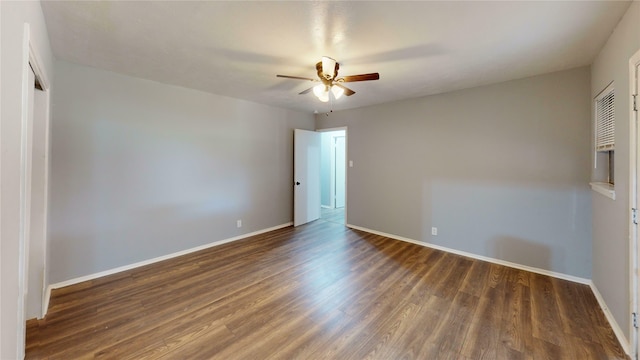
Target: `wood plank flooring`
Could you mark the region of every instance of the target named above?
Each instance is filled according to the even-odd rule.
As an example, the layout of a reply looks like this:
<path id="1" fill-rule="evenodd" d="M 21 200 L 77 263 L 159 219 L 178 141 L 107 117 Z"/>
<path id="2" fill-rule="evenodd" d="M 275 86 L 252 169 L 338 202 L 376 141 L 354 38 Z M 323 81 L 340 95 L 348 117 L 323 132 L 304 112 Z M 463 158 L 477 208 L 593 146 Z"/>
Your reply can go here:
<path id="1" fill-rule="evenodd" d="M 54 291 L 46 319 L 29 321 L 27 332 L 27 359 L 354 359 L 626 359 L 623 352 L 588 286 L 578 284 L 459 256 L 350 229 L 331 222 L 317 221 L 298 228 L 291 227 Z"/>
<path id="2" fill-rule="evenodd" d="M 345 225 L 345 208 L 343 207 L 341 208 L 321 208 L 321 220 L 335 223 Z"/>

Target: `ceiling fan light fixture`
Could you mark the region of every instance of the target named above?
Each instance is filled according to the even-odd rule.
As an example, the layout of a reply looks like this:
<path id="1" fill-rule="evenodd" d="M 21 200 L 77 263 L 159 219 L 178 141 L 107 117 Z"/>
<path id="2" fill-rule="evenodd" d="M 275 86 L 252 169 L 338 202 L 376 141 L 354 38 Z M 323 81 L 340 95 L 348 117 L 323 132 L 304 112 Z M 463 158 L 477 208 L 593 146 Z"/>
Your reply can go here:
<path id="1" fill-rule="evenodd" d="M 327 80 L 331 80 L 333 78 L 336 66 L 336 60 L 329 57 L 323 56 L 322 59 L 322 71 L 324 76 Z"/>
<path id="2" fill-rule="evenodd" d="M 336 100 L 344 96 L 353 96 L 356 92 L 343 85 L 343 83 L 358 82 L 362 81 L 379 80 L 379 73 L 371 73 L 338 77 L 338 72 L 340 69 L 340 65 L 336 60 L 324 55 L 321 60 L 315 64 L 316 73 L 319 79 L 297 76 L 283 75 L 275 75 L 278 77 L 315 82 L 318 85 L 305 89 L 298 94 L 303 95 L 312 92 L 321 102 L 328 102 L 332 96 Z"/>
<path id="3" fill-rule="evenodd" d="M 345 91 L 344 90 L 344 89 L 338 86 L 332 86 L 331 88 L 331 92 L 332 92 L 334 97 L 336 100 L 340 98 L 341 98 Z"/>
<path id="4" fill-rule="evenodd" d="M 322 94 L 326 92 L 326 86 L 323 84 L 319 84 L 313 87 L 313 92 L 316 97 L 320 98 L 322 95 Z"/>
<path id="5" fill-rule="evenodd" d="M 327 86 L 323 84 L 319 84 L 313 87 L 313 92 L 316 97 L 321 101 L 324 102 L 328 102 L 329 100 L 329 90 Z"/>

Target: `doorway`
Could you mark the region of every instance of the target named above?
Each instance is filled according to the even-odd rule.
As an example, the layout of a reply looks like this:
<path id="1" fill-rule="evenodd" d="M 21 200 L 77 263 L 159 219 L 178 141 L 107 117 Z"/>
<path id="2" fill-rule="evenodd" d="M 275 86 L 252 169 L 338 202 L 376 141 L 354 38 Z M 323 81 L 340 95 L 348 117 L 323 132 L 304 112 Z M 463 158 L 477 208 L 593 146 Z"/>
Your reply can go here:
<path id="1" fill-rule="evenodd" d="M 346 129 L 329 129 L 321 132 L 321 168 L 320 172 L 321 180 L 321 220 L 342 224 L 345 224 L 346 200 L 346 147 L 347 143 L 346 134 Z"/>
<path id="2" fill-rule="evenodd" d="M 313 131 L 298 129 L 294 129 L 294 167 L 293 196 L 294 200 L 293 215 L 293 226 L 300 226 L 318 219 L 343 225 L 347 225 L 347 177 L 346 164 L 348 144 L 347 127 Z"/>

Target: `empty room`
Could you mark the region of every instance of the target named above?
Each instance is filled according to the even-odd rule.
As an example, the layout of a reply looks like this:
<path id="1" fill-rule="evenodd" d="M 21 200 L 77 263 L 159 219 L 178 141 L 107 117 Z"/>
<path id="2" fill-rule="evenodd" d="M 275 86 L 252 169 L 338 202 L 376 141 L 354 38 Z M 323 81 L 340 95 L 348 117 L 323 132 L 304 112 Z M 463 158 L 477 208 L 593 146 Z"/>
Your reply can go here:
<path id="1" fill-rule="evenodd" d="M 638 359 L 640 292 L 638 230 L 639 163 L 640 1 L 8 1 L 0 3 L 0 359 Z"/>

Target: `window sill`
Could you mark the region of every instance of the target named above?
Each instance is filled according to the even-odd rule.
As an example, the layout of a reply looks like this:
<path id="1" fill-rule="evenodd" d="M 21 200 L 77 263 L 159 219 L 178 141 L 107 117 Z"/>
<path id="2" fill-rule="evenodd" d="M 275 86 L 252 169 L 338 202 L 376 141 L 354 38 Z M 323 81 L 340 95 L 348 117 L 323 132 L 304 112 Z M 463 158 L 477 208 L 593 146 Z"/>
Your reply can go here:
<path id="1" fill-rule="evenodd" d="M 613 200 L 615 200 L 615 191 L 614 186 L 608 183 L 598 182 L 591 182 L 590 185 L 592 190 L 601 194 Z"/>

